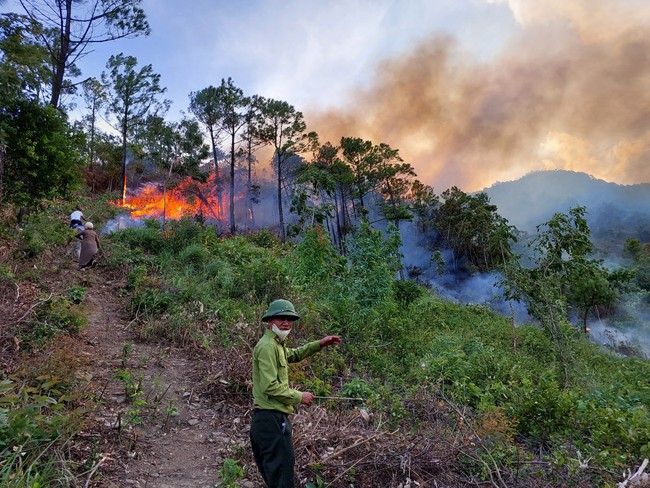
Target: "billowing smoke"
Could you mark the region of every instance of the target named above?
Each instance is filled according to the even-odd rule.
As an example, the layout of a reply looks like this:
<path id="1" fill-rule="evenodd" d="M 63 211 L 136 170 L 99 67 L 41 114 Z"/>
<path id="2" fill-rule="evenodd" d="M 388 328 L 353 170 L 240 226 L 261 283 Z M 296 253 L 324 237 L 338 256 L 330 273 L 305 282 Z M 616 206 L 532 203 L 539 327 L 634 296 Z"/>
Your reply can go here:
<path id="1" fill-rule="evenodd" d="M 570 2 L 559 0 L 512 0 L 508 3 L 521 28 L 499 53 L 487 61 L 462 49 L 459 42 L 449 36 L 435 36 L 423 42 L 410 53 L 383 62 L 376 70 L 369 88 L 360 88 L 347 107 L 318 112 L 305 111 L 308 124 L 325 141 L 338 142 L 341 136 L 359 137 L 392 145 L 415 168 L 419 178 L 439 191 L 455 185 L 466 191 L 477 191 L 495 182 L 516 179 L 533 170 L 546 169 L 564 169 L 585 172 L 601 179 L 626 184 L 650 181 L 650 8 L 645 0 L 577 0 Z"/>
<path id="2" fill-rule="evenodd" d="M 604 320 L 594 320 L 589 323 L 590 332 L 589 333 L 591 339 L 595 342 L 622 354 L 643 357 L 650 360 L 650 329 L 649 327 L 650 321 L 647 316 L 645 320 L 641 319 L 635 327 L 622 327 L 613 325 Z"/>

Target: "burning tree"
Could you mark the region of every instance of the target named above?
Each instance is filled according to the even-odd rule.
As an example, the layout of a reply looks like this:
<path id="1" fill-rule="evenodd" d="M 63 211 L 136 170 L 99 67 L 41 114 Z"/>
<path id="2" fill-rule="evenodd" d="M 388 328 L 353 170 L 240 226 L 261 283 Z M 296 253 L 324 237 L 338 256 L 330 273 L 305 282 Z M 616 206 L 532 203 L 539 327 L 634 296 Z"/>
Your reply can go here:
<path id="1" fill-rule="evenodd" d="M 257 161 L 253 151 L 265 143 L 258 137 L 255 124 L 259 117 L 261 108 L 265 100 L 262 96 L 252 95 L 245 115 L 246 125 L 245 129 L 242 133 L 240 140 L 241 146 L 238 152 L 239 157 L 245 159 L 247 180 L 246 185 L 247 192 L 246 199 L 246 224 L 255 227 L 255 221 L 253 207 L 254 204 L 259 203 L 259 185 L 253 183 L 252 170 L 253 164 Z"/>
<path id="2" fill-rule="evenodd" d="M 117 122 L 116 129 L 120 132 L 122 144 L 122 205 L 126 200 L 127 178 L 126 174 L 127 158 L 127 145 L 128 139 L 138 126 L 142 124 L 147 116 L 151 114 L 158 115 L 165 112 L 170 104 L 170 100 L 159 100 L 167 89 L 160 86 L 160 75 L 153 72 L 152 65 L 147 65 L 137 71 L 137 58 L 131 56 L 125 56 L 121 53 L 110 57 L 106 66 L 110 72 L 102 72 L 102 80 L 109 90 L 109 102 L 107 110 L 107 116 L 113 116 Z"/>
<path id="3" fill-rule="evenodd" d="M 200 123 L 204 125 L 208 132 L 210 140 L 214 164 L 215 176 L 215 184 L 218 202 L 221 209 L 222 205 L 222 188 L 221 175 L 218 164 L 219 154 L 219 137 L 221 130 L 220 122 L 221 114 L 219 99 L 219 90 L 212 85 L 197 92 L 190 93 L 190 105 L 189 109 L 194 115 Z"/>
<path id="4" fill-rule="evenodd" d="M 167 212 L 167 189 L 174 175 L 178 178 L 187 177 L 197 180 L 206 180 L 205 176 L 199 170 L 199 166 L 209 153 L 209 147 L 204 143 L 200 129 L 196 121 L 185 119 L 177 123 L 168 123 L 160 116 L 150 116 L 136 136 L 136 140 L 146 152 L 146 158 L 153 162 L 165 172 L 162 195 L 163 211 L 162 215 L 164 228 Z"/>
<path id="5" fill-rule="evenodd" d="M 226 81 L 222 79 L 221 85 L 217 89 L 217 102 L 219 109 L 221 127 L 228 136 L 230 145 L 230 203 L 229 207 L 230 227 L 231 234 L 235 234 L 236 229 L 235 222 L 235 171 L 236 149 L 236 136 L 241 129 L 246 126 L 248 120 L 246 113 L 251 100 L 243 95 L 243 91 L 235 86 L 231 78 Z"/>

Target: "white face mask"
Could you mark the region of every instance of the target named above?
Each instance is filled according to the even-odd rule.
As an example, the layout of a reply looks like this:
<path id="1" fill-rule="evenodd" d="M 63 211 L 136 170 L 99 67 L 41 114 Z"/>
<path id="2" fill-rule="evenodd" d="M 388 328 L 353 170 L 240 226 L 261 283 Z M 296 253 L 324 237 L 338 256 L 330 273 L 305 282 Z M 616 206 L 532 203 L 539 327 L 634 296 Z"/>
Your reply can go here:
<path id="1" fill-rule="evenodd" d="M 276 326 L 278 325 L 273 324 L 271 329 L 276 335 L 280 341 L 284 341 L 291 331 L 291 329 L 285 330 L 281 330 Z"/>

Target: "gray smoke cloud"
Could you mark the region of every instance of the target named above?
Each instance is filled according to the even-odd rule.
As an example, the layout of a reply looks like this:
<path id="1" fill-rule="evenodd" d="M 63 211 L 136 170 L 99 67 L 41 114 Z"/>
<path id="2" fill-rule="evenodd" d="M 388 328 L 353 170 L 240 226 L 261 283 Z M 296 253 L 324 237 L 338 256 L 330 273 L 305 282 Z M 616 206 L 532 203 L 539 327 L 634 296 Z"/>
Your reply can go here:
<path id="1" fill-rule="evenodd" d="M 456 185 L 467 192 L 479 190 L 495 182 L 516 179 L 533 170 L 546 169 L 564 169 L 585 172 L 604 180 L 627 184 L 650 181 L 650 23 L 645 21 L 650 14 L 648 2 L 608 0 L 551 1 L 513 0 L 509 4 L 522 29 L 493 59 L 485 61 L 463 50 L 455 39 L 448 36 L 434 36 L 424 41 L 411 52 L 383 62 L 371 76 L 369 87 L 358 89 L 348 106 L 321 111 L 305 111 L 308 126 L 320 134 L 322 141 L 338 142 L 341 136 L 353 136 L 386 143 L 399 150 L 403 158 L 413 165 L 422 181 L 440 190 Z"/>

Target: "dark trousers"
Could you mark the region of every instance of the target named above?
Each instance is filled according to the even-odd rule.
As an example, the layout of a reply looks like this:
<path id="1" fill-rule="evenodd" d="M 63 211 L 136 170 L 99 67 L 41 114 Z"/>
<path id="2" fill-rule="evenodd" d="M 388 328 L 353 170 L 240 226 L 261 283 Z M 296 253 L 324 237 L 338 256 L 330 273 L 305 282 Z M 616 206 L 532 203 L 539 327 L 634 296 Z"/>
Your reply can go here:
<path id="1" fill-rule="evenodd" d="M 250 437 L 255 461 L 266 484 L 270 488 L 294 488 L 294 472 L 295 456 L 292 441 L 292 429 L 287 415 L 281 412 L 270 410 L 255 410 L 251 424 Z"/>

